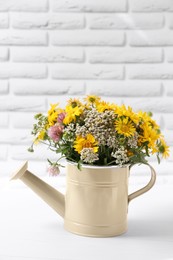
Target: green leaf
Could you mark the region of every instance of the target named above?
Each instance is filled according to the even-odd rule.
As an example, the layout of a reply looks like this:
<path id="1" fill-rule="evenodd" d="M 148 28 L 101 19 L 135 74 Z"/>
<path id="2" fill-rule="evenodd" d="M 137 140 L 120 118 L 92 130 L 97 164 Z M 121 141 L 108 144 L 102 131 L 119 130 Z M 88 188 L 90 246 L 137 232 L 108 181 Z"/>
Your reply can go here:
<path id="1" fill-rule="evenodd" d="M 77 164 L 77 167 L 81 172 L 82 168 L 82 164 L 81 166 L 82 161 L 80 159 Z"/>
<path id="2" fill-rule="evenodd" d="M 104 160 L 104 165 L 107 165 L 107 157 L 105 157 Z"/>
<path id="3" fill-rule="evenodd" d="M 47 160 L 52 167 L 53 164 L 48 158 Z"/>
<path id="4" fill-rule="evenodd" d="M 160 158 L 158 153 L 157 155 L 157 160 L 160 165 Z"/>

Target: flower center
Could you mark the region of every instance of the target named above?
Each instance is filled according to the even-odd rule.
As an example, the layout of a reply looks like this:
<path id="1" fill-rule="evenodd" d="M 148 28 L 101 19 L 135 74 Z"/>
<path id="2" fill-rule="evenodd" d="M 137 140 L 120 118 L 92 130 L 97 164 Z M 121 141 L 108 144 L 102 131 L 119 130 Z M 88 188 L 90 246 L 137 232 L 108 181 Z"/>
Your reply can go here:
<path id="1" fill-rule="evenodd" d="M 121 127 L 121 131 L 125 133 L 126 133 L 130 130 L 129 129 L 128 125 L 123 124 Z"/>
<path id="2" fill-rule="evenodd" d="M 88 141 L 86 141 L 83 146 L 83 148 L 92 148 L 92 143 Z"/>

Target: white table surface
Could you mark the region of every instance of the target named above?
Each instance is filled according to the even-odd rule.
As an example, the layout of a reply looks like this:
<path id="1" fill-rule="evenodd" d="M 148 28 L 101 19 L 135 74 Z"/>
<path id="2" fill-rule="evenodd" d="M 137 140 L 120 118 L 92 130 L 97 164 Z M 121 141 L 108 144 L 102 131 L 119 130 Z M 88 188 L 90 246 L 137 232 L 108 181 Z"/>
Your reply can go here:
<path id="1" fill-rule="evenodd" d="M 0 260 L 98 260 L 124 260 L 128 259 L 139 260 L 173 260 L 173 177 L 169 176 L 162 176 L 157 178 L 156 186 L 150 191 L 142 196 L 137 198 L 129 204 L 128 223 L 128 232 L 121 236 L 109 238 L 96 238 L 84 237 L 72 234 L 64 230 L 63 225 L 63 220 L 35 194 L 20 181 L 18 180 L 9 183 L 7 179 L 3 178 L 0 179 Z M 51 178 L 45 180 L 54 185 L 64 192 L 64 177 L 58 177 L 57 179 Z M 131 187 L 135 190 L 143 180 L 138 177 L 131 182 Z"/>

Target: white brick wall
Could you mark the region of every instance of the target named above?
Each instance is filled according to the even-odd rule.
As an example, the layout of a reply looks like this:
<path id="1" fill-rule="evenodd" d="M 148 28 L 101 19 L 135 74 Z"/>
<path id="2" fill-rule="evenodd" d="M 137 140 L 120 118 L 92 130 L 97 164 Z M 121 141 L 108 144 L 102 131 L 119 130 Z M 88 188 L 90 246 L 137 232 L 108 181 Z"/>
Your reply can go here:
<path id="1" fill-rule="evenodd" d="M 171 148 L 172 153 L 170 159 L 161 166 L 156 166 L 156 162 L 152 162 L 159 173 L 172 173 L 173 159 L 173 67 L 173 0 L 60 0 L 0 0 L 0 176 L 8 175 L 24 160 L 29 159 L 31 167 L 35 167 L 37 161 L 39 161 L 38 174 L 45 174 L 46 158 L 49 154 L 54 159 L 56 154 L 52 154 L 45 149 L 39 147 L 35 154 L 28 153 L 27 149 L 32 139 L 30 132 L 34 121 L 33 117 L 36 112 L 45 112 L 51 102 L 60 102 L 63 106 L 69 97 L 81 97 L 86 94 L 100 94 L 104 99 L 120 104 L 124 103 L 131 106 L 136 110 L 140 109 L 153 111 L 154 117 L 160 124 L 167 141 Z"/>

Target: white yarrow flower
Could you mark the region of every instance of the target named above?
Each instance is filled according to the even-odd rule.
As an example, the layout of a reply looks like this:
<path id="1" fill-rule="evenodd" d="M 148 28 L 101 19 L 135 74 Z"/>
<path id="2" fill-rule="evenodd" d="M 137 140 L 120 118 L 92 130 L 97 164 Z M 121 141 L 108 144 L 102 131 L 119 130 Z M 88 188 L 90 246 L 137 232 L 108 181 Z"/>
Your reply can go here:
<path id="1" fill-rule="evenodd" d="M 83 148 L 81 152 L 81 154 L 80 159 L 84 162 L 88 163 L 92 163 L 99 159 L 98 156 L 98 155 L 96 152 L 95 154 L 92 148 Z"/>
<path id="2" fill-rule="evenodd" d="M 116 160 L 116 164 L 120 166 L 121 166 L 129 161 L 129 159 L 127 155 L 127 150 L 124 149 L 124 147 L 120 147 L 116 152 L 112 152 L 111 156 L 115 158 Z"/>

